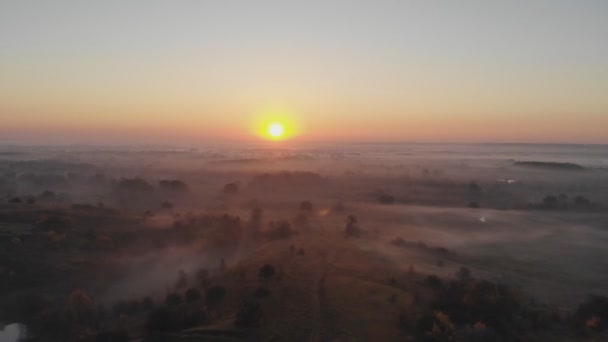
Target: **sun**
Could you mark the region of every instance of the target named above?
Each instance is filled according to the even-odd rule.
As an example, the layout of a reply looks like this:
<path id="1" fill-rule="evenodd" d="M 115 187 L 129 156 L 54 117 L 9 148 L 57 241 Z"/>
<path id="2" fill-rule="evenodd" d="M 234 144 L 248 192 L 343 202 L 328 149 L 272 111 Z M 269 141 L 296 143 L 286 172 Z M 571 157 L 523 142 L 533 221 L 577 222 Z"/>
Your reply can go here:
<path id="1" fill-rule="evenodd" d="M 273 122 L 268 125 L 267 129 L 267 133 L 271 138 L 278 139 L 282 138 L 285 134 L 285 128 L 283 124 L 278 122 Z"/>
<path id="2" fill-rule="evenodd" d="M 265 107 L 255 112 L 252 124 L 252 133 L 259 138 L 268 141 L 280 142 L 291 139 L 300 135 L 302 133 L 300 122 L 296 120 L 292 110 L 277 106 L 273 107 Z"/>

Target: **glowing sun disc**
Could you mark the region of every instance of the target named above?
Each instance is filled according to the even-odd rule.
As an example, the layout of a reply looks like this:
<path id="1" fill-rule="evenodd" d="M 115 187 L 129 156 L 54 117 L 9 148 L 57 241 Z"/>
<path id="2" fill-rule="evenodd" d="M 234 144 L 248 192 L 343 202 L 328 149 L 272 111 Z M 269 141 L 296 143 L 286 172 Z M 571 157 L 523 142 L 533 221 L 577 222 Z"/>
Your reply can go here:
<path id="1" fill-rule="evenodd" d="M 268 126 L 267 131 L 268 135 L 273 138 L 280 138 L 284 135 L 285 131 L 284 127 L 281 123 L 275 122 L 276 123 L 272 123 Z"/>

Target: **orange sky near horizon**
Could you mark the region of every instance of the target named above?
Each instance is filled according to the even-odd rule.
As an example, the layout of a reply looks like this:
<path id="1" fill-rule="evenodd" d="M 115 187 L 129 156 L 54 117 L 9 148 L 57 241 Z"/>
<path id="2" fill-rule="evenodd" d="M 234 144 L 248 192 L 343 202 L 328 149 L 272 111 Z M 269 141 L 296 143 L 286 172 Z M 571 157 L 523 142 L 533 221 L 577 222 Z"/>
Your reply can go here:
<path id="1" fill-rule="evenodd" d="M 113 0 L 94 4 L 63 0 L 51 3 L 22 0 L 0 4 L 0 128 L 0 143 L 169 143 L 192 144 L 213 141 L 260 141 L 260 122 L 273 115 L 289 124 L 288 141 L 337 141 L 608 143 L 608 20 L 608 3 L 594 2 L 586 5 L 550 0 L 504 4 L 473 1 L 457 5 L 450 1 L 427 2 L 362 1 L 345 6 L 318 1 L 295 4 L 276 1 L 260 4 L 242 1 L 238 6 L 193 2 L 177 6 L 172 2 L 128 3 Z"/>

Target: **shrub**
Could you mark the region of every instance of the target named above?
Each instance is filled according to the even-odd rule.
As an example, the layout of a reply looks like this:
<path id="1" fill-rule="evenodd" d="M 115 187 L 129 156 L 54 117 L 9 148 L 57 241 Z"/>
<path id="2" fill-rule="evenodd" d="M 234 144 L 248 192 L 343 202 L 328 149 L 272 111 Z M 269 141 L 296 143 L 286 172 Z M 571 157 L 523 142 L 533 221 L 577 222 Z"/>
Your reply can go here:
<path id="1" fill-rule="evenodd" d="M 254 301 L 245 301 L 241 303 L 241 304 L 237 312 L 235 324 L 240 327 L 244 327 L 249 328 L 254 327 L 258 325 L 263 315 L 263 312 L 260 304 Z"/>
<path id="2" fill-rule="evenodd" d="M 14 309 L 12 309 L 13 313 L 17 316 L 17 318 L 24 321 L 28 319 L 38 315 L 48 308 L 50 304 L 48 300 L 43 296 L 39 294 L 28 294 L 17 298 L 16 304 Z"/>
<path id="3" fill-rule="evenodd" d="M 608 322 L 608 297 L 603 296 L 591 295 L 588 299 L 579 306 L 573 316 L 574 323 L 578 329 L 584 326 L 597 330 L 601 330 L 603 326 L 602 322 Z"/>
<path id="4" fill-rule="evenodd" d="M 91 323 L 95 315 L 95 307 L 93 301 L 85 291 L 81 290 L 76 290 L 71 293 L 69 297 L 68 302 L 66 313 L 67 317 L 76 321 L 80 323 Z"/>
<path id="5" fill-rule="evenodd" d="M 217 285 L 209 288 L 205 296 L 205 301 L 208 305 L 213 306 L 218 305 L 224 298 L 226 294 L 226 289 L 222 286 L 217 286 Z"/>
<path id="6" fill-rule="evenodd" d="M 267 265 L 262 266 L 259 271 L 260 277 L 261 277 L 266 280 L 267 280 L 274 276 L 275 274 L 275 270 L 273 266 L 269 264 L 265 264 Z"/>
<path id="7" fill-rule="evenodd" d="M 387 194 L 382 194 L 378 197 L 378 201 L 382 204 L 392 204 L 396 201 L 395 200 L 394 196 Z"/>
<path id="8" fill-rule="evenodd" d="M 161 307 L 151 312 L 148 316 L 146 322 L 146 326 L 148 333 L 161 333 L 168 332 L 174 330 L 175 326 L 172 315 L 167 308 Z"/>
<path id="9" fill-rule="evenodd" d="M 153 299 L 149 296 L 147 296 L 142 299 L 142 308 L 145 310 L 150 310 L 154 308 L 154 303 Z"/>
<path id="10" fill-rule="evenodd" d="M 461 283 L 465 283 L 471 280 L 471 270 L 466 267 L 462 267 L 455 273 L 456 277 Z"/>
<path id="11" fill-rule="evenodd" d="M 440 290 L 443 288 L 443 283 L 439 277 L 435 275 L 431 275 L 426 278 L 426 282 L 429 287 L 435 291 Z"/>
<path id="12" fill-rule="evenodd" d="M 346 219 L 346 227 L 345 232 L 347 237 L 358 237 L 361 233 L 361 232 L 357 224 L 358 222 L 355 216 L 351 215 L 348 215 Z"/>
<path id="13" fill-rule="evenodd" d="M 123 329 L 116 329 L 118 330 L 107 331 L 101 332 L 97 334 L 95 341 L 98 342 L 127 342 L 131 341 L 130 337 L 127 331 Z"/>
<path id="14" fill-rule="evenodd" d="M 591 205 L 591 201 L 588 199 L 582 196 L 576 196 L 574 199 L 574 204 L 579 207 L 588 207 Z"/>
<path id="15" fill-rule="evenodd" d="M 302 201 L 300 205 L 300 210 L 303 211 L 310 213 L 313 211 L 313 206 L 311 202 L 309 201 Z"/>
<path id="16" fill-rule="evenodd" d="M 168 306 L 175 306 L 181 303 L 182 301 L 182 299 L 179 293 L 175 292 L 171 292 L 173 293 L 170 293 L 166 296 L 165 303 Z"/>
<path id="17" fill-rule="evenodd" d="M 205 268 L 201 268 L 196 271 L 196 278 L 200 287 L 206 288 L 209 284 L 209 273 L 207 269 Z"/>
<path id="18" fill-rule="evenodd" d="M 187 290 L 184 297 L 185 297 L 186 302 L 195 302 L 201 299 L 201 291 L 195 288 L 191 288 Z"/>
<path id="19" fill-rule="evenodd" d="M 290 237 L 293 233 L 290 223 L 286 221 L 282 220 L 272 221 L 269 224 L 269 229 L 266 235 L 271 239 L 285 239 Z"/>
<path id="20" fill-rule="evenodd" d="M 160 180 L 158 184 L 161 191 L 165 191 L 165 192 L 177 194 L 184 193 L 188 192 L 189 188 L 187 184 L 184 182 L 180 180 Z"/>
<path id="21" fill-rule="evenodd" d="M 224 184 L 223 193 L 229 195 L 234 195 L 238 193 L 239 192 L 239 188 L 237 184 L 233 182 L 231 183 Z"/>
<path id="22" fill-rule="evenodd" d="M 270 291 L 266 288 L 265 287 L 261 287 L 257 289 L 256 290 L 253 295 L 257 298 L 266 298 L 270 295 Z"/>
<path id="23" fill-rule="evenodd" d="M 209 317 L 207 313 L 201 306 L 197 305 L 188 305 L 182 304 L 173 310 L 173 314 L 174 316 L 173 320 L 175 323 L 177 328 L 181 329 L 185 329 L 194 327 L 200 325 L 205 325 L 210 323 Z"/>
<path id="24" fill-rule="evenodd" d="M 543 200 L 543 207 L 547 209 L 553 209 L 557 208 L 558 202 L 558 200 L 556 196 L 552 195 L 547 195 Z"/>
<path id="25" fill-rule="evenodd" d="M 186 272 L 182 270 L 179 270 L 178 273 L 178 277 L 176 281 L 175 288 L 178 289 L 182 289 L 186 287 L 188 282 L 188 278 Z"/>

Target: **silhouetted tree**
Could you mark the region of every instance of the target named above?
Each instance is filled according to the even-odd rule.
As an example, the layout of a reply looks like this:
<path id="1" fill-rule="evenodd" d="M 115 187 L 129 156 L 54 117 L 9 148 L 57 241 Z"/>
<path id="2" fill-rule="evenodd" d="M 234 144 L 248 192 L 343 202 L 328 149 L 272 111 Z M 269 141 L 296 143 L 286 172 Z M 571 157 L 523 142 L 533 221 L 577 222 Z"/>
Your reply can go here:
<path id="1" fill-rule="evenodd" d="M 311 213 L 313 209 L 313 206 L 311 202 L 309 201 L 302 201 L 300 205 L 300 210 L 306 212 Z"/>
<path id="2" fill-rule="evenodd" d="M 231 183 L 224 184 L 223 193 L 229 195 L 234 195 L 238 193 L 239 191 L 239 185 L 233 182 Z"/>
<path id="3" fill-rule="evenodd" d="M 360 235 L 360 229 L 359 229 L 357 224 L 358 222 L 355 216 L 351 215 L 348 215 L 346 219 L 346 227 L 345 232 L 348 237 L 355 237 Z"/>

